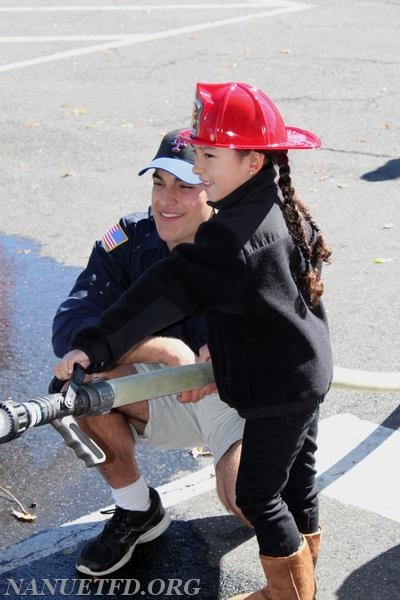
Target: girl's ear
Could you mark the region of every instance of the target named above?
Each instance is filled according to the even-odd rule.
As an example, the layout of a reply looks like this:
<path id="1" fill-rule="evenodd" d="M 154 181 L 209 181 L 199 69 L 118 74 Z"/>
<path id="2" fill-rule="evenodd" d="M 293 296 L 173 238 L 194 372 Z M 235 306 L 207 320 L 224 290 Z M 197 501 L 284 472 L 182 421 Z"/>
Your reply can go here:
<path id="1" fill-rule="evenodd" d="M 266 158 L 265 154 L 261 152 L 259 152 L 252 150 L 249 155 L 249 169 L 252 174 L 255 174 L 259 172 L 265 164 Z"/>

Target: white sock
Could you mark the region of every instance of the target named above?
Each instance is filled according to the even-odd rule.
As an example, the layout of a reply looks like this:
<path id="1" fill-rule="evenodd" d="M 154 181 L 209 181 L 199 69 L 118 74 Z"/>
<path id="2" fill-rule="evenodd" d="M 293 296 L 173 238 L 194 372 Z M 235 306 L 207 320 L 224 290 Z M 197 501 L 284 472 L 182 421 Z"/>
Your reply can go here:
<path id="1" fill-rule="evenodd" d="M 122 488 L 111 488 L 112 494 L 116 505 L 126 510 L 137 511 L 147 511 L 150 507 L 151 501 L 150 503 L 149 489 L 142 476 L 138 480 L 131 484 Z"/>

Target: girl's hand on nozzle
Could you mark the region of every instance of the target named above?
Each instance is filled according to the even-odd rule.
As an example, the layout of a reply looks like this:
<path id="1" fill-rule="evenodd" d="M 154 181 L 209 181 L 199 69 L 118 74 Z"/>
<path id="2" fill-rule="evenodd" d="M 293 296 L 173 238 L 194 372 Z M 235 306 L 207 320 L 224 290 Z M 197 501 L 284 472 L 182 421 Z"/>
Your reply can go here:
<path id="1" fill-rule="evenodd" d="M 90 361 L 87 355 L 83 352 L 79 350 L 72 350 L 66 354 L 54 368 L 53 371 L 55 376 L 59 379 L 63 381 L 70 379 L 72 375 L 74 364 L 79 363 L 85 370 L 90 366 Z"/>

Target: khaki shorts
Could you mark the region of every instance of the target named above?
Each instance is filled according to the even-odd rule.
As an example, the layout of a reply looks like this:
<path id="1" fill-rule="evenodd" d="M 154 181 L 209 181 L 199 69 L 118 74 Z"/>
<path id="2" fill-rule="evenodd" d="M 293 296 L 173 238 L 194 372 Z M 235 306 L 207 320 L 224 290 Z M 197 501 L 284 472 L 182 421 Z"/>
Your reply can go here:
<path id="1" fill-rule="evenodd" d="M 178 402 L 175 395 L 171 395 L 149 400 L 149 419 L 142 436 L 132 427 L 133 434 L 137 442 L 162 449 L 174 449 L 198 447 L 206 447 L 212 452 L 215 466 L 232 444 L 243 438 L 244 420 L 238 414 L 236 410 L 231 408 L 219 398 L 218 394 L 210 394 L 197 402 L 182 404 Z M 153 364 L 134 364 L 139 373 L 147 372 L 156 369 L 163 368 L 163 365 Z"/>

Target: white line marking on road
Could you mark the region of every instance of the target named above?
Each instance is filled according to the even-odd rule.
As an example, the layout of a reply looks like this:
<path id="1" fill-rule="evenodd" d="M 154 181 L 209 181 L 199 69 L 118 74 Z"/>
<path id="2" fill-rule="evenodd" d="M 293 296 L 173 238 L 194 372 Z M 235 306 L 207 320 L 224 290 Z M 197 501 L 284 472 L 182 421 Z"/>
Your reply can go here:
<path id="1" fill-rule="evenodd" d="M 213 466 L 208 466 L 181 478 L 170 482 L 157 488 L 158 494 L 159 492 L 164 507 L 168 508 L 192 498 L 215 489 L 215 474 Z M 64 527 L 96 521 L 108 519 L 110 515 L 103 515 L 101 511 L 104 511 L 115 507 L 111 505 L 69 522 L 62 525 Z"/>
<path id="2" fill-rule="evenodd" d="M 319 484 L 324 495 L 355 506 L 362 509 L 368 510 L 400 523 L 400 479 L 398 466 L 400 462 L 400 432 L 374 424 L 350 414 L 342 414 L 321 420 L 320 425 L 318 459 Z"/>
<path id="3" fill-rule="evenodd" d="M 114 41 L 123 39 L 126 40 L 135 40 L 135 42 L 142 41 L 145 36 L 142 34 L 95 34 L 91 35 L 85 34 L 87 35 L 54 35 L 32 36 L 4 36 L 0 37 L 0 43 L 36 43 L 61 42 L 70 41 L 74 42 L 79 41 Z"/>
<path id="4" fill-rule="evenodd" d="M 0 12 L 9 13 L 44 12 L 96 12 L 109 11 L 113 12 L 128 11 L 144 11 L 149 12 L 153 10 L 160 10 L 165 11 L 169 9 L 180 10 L 195 10 L 214 9 L 255 8 L 276 7 L 278 2 L 275 0 L 261 0 L 257 1 L 249 0 L 248 2 L 228 3 L 227 4 L 215 3 L 181 4 L 157 4 L 127 5 L 123 6 L 113 5 L 101 5 L 87 6 L 83 5 L 69 6 L 43 6 L 31 7 L 27 6 L 17 7 L 0 7 Z M 294 2 L 283 0 L 279 2 L 287 6 L 300 4 L 298 2 Z"/>
<path id="5" fill-rule="evenodd" d="M 107 43 L 76 49 L 59 52 L 49 55 L 7 64 L 0 66 L 0 72 L 3 72 L 59 60 L 61 59 L 79 56 L 114 48 L 128 46 L 139 43 L 147 42 L 181 35 L 201 31 L 217 28 L 228 25 L 236 24 L 254 19 L 267 18 L 278 14 L 282 14 L 312 8 L 311 4 L 303 4 L 296 2 L 289 2 L 278 8 L 271 8 L 271 10 L 256 13 L 252 13 L 238 17 L 233 17 L 220 20 L 176 28 L 160 32 L 151 33 L 133 37 L 125 37 L 121 34 L 121 39 Z M 271 5 L 276 7 L 276 3 Z"/>

